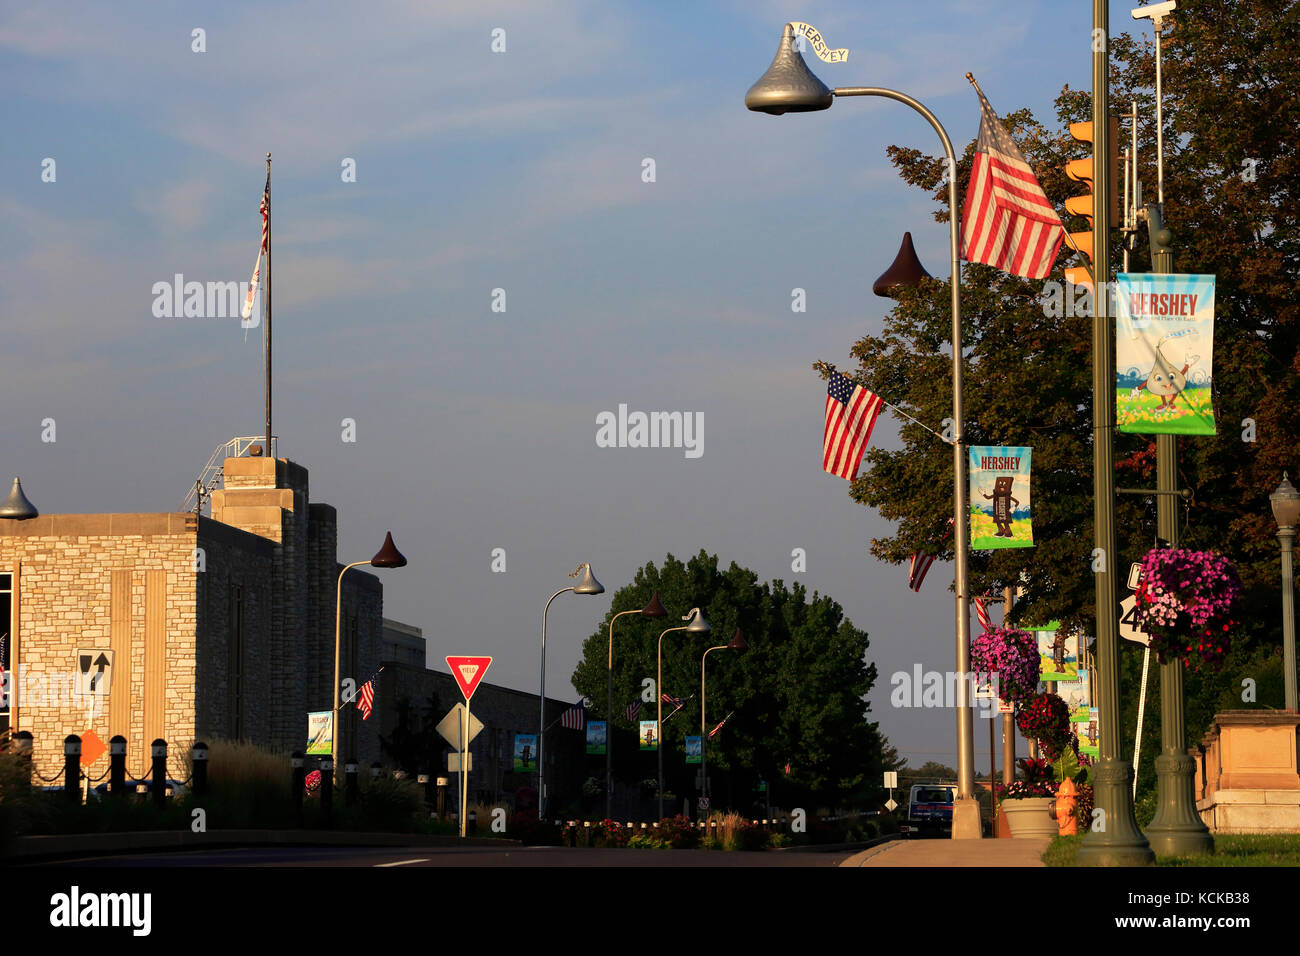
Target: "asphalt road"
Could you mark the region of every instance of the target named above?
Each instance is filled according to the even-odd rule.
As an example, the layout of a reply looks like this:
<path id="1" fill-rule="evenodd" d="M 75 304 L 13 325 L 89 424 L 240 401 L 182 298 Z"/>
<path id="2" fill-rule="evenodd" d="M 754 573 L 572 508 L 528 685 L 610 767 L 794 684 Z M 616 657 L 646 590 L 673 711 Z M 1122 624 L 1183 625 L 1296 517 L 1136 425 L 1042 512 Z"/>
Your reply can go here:
<path id="1" fill-rule="evenodd" d="M 255 847 L 96 856 L 32 864 L 47 867 L 73 866 L 78 868 L 193 867 L 561 867 L 838 867 L 853 851 L 814 852 L 806 851 L 727 852 L 703 850 L 578 849 L 559 847 L 513 847 L 509 849 L 412 846 L 408 847 Z"/>

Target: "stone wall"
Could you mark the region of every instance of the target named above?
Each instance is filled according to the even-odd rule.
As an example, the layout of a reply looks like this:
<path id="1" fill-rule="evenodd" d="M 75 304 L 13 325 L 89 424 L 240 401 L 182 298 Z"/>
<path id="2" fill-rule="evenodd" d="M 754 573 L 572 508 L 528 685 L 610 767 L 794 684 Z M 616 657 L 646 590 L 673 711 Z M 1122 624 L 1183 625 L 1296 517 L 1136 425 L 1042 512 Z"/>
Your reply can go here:
<path id="1" fill-rule="evenodd" d="M 116 733 L 129 739 L 129 772 L 139 775 L 147 770 L 148 744 L 156 737 L 189 743 L 195 732 L 196 649 L 195 550 L 198 532 L 193 514 L 118 514 L 114 515 L 55 515 L 26 520 L 0 519 L 0 567 L 15 574 L 16 639 L 11 647 L 11 660 L 16 662 L 10 728 L 32 732 L 37 772 L 47 776 L 63 768 L 62 745 L 65 736 L 93 730 L 105 743 Z M 107 697 L 77 694 L 81 670 L 78 651 L 113 651 Z M 107 768 L 107 757 L 90 768 L 92 776 Z"/>

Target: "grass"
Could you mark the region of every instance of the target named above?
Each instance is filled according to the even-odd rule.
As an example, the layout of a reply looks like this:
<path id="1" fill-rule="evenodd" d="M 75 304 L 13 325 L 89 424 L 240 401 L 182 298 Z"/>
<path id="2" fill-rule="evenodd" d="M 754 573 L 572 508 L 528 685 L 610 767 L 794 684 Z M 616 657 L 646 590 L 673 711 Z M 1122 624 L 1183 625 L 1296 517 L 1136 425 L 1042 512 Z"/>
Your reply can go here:
<path id="1" fill-rule="evenodd" d="M 1158 858 L 1155 865 L 1161 867 L 1300 867 L 1300 834 L 1267 835 L 1263 834 L 1221 834 L 1215 836 L 1215 850 L 1212 854 L 1181 857 Z M 1047 867 L 1075 866 L 1075 855 L 1084 838 L 1079 836 L 1056 837 L 1041 856 L 1042 860 Z"/>
<path id="2" fill-rule="evenodd" d="M 1118 389 L 1116 401 L 1118 431 L 1151 434 L 1151 427 L 1157 425 L 1163 433 L 1186 434 L 1214 434 L 1211 389 L 1202 387 L 1189 387 L 1177 396 L 1174 408 L 1157 413 L 1161 399 L 1142 390 L 1137 399 L 1130 399 L 1128 389 Z"/>
<path id="3" fill-rule="evenodd" d="M 997 527 L 991 516 L 978 508 L 972 508 L 970 519 L 971 527 L 971 547 L 978 550 L 1008 548 L 1013 547 L 1027 547 L 1032 545 L 1032 523 L 1030 519 L 1024 518 L 1013 519 L 1011 523 L 1012 537 L 996 537 Z"/>

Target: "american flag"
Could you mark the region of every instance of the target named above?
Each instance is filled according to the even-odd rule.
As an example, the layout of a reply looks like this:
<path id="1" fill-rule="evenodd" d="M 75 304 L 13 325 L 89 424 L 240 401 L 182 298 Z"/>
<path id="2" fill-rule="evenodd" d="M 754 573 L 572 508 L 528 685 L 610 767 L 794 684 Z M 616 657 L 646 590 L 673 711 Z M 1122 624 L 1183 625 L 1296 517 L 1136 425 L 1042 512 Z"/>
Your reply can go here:
<path id="1" fill-rule="evenodd" d="M 827 472 L 851 481 L 855 478 L 869 440 L 871 432 L 882 406 L 881 399 L 839 372 L 832 372 L 828 384 L 825 411 L 823 468 Z"/>
<path id="2" fill-rule="evenodd" d="M 367 720 L 371 715 L 374 701 L 375 691 L 374 680 L 370 679 L 361 688 L 357 696 L 357 707 L 363 712 L 363 720 Z"/>
<path id="3" fill-rule="evenodd" d="M 973 602 L 975 606 L 977 617 L 985 632 L 989 631 L 991 627 L 991 619 L 982 597 L 973 597 Z"/>
<path id="4" fill-rule="evenodd" d="M 636 719 L 644 703 L 640 699 L 636 699 L 626 708 L 625 715 L 626 719 L 630 722 Z"/>
<path id="5" fill-rule="evenodd" d="M 708 734 L 708 738 L 711 739 L 720 731 L 732 714 L 728 714 L 724 719 L 715 726 Z"/>
<path id="6" fill-rule="evenodd" d="M 680 706 L 682 703 L 681 699 L 675 698 L 665 692 L 661 694 L 661 702 L 675 706 Z"/>
<path id="7" fill-rule="evenodd" d="M 1060 218 L 1045 195 L 1032 170 L 977 86 L 980 103 L 981 119 L 976 151 L 962 215 L 964 258 L 971 262 L 978 262 L 1024 278 L 1041 279 L 1049 276 L 1065 234 Z"/>
<path id="8" fill-rule="evenodd" d="M 909 588 L 915 592 L 919 592 L 924 579 L 930 567 L 934 562 L 937 556 L 933 554 L 924 554 L 917 552 L 912 555 L 909 573 Z M 939 546 L 946 542 L 952 531 L 954 522 L 952 518 L 948 518 L 945 534 Z"/>
<path id="9" fill-rule="evenodd" d="M 256 292 L 260 283 L 260 271 L 263 255 L 268 252 L 269 238 L 269 196 L 270 176 L 268 171 L 266 184 L 259 208 L 262 218 L 262 231 L 261 242 L 242 312 L 242 317 L 247 320 L 251 315 Z"/>
<path id="10" fill-rule="evenodd" d="M 585 726 L 585 700 L 580 700 L 579 702 L 564 712 L 560 721 L 562 727 L 569 729 L 582 730 Z"/>

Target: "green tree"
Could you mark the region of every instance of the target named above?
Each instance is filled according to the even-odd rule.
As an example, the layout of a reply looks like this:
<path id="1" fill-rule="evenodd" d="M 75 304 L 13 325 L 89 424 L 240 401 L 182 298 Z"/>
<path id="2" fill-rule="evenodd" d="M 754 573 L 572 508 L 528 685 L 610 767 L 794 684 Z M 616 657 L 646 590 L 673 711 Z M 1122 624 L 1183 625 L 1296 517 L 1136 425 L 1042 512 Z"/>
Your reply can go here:
<path id="1" fill-rule="evenodd" d="M 1164 47 L 1165 212 L 1175 236 L 1175 271 L 1217 275 L 1214 371 L 1217 436 L 1180 439 L 1179 482 L 1195 494 L 1184 510 L 1181 544 L 1223 551 L 1236 562 L 1246 587 L 1241 641 L 1220 673 L 1189 674 L 1186 691 L 1189 738 L 1195 741 L 1217 707 L 1242 703 L 1240 683 L 1247 676 L 1259 681 L 1258 706 L 1281 706 L 1271 675 L 1280 642 L 1278 553 L 1268 498 L 1286 468 L 1295 473 L 1300 451 L 1295 409 L 1300 406 L 1300 309 L 1293 294 L 1300 269 L 1299 161 L 1292 131 L 1300 122 L 1300 104 L 1293 92 L 1300 77 L 1300 2 L 1203 0 L 1180 11 Z M 963 342 L 969 350 L 965 390 L 967 443 L 1034 447 L 1034 548 L 970 554 L 972 593 L 1023 583 L 1026 592 L 1011 618 L 1023 623 L 1059 619 L 1094 633 L 1092 460 L 1091 317 L 1061 313 L 1041 284 L 972 263 L 963 269 Z M 859 382 L 932 426 L 951 414 L 948 283 L 929 280 L 916 290 L 902 290 L 879 335 L 867 335 L 853 347 Z M 938 549 L 951 508 L 952 450 L 914 423 L 902 425 L 902 451 L 871 448 L 850 495 L 897 524 L 894 535 L 872 541 L 873 554 L 898 564 L 920 549 L 952 557 L 952 545 Z M 1090 119 L 1090 92 L 1065 88 L 1058 99 L 1055 123 L 1049 128 L 1022 109 L 1003 119 L 1066 224 L 1076 231 L 1087 227 L 1064 212 L 1063 200 L 1083 189 L 1063 175 L 1064 162 L 1087 155 L 1088 147 L 1068 137 L 1067 123 Z M 1155 197 L 1154 44 L 1145 33 L 1112 37 L 1112 107 L 1119 111 L 1138 100 L 1140 173 L 1148 201 Z M 1118 571 L 1142 556 L 1155 540 L 1155 500 L 1126 494 L 1116 501 Z M 904 181 L 933 193 L 938 221 L 948 221 L 943 160 L 893 146 L 888 152 Z M 1153 487 L 1156 442 L 1143 436 L 1115 435 L 1117 486 Z M 1133 740 L 1141 661 L 1136 644 L 1121 650 L 1125 740 Z M 1143 747 L 1148 763 L 1158 751 L 1159 706 L 1149 705 Z M 1133 273 L 1150 269 L 1144 226 L 1129 261 Z M 970 176 L 974 142 L 966 147 L 956 174 L 963 194 Z M 1078 261 L 1064 246 L 1049 281 L 1063 283 L 1063 268 Z M 1121 263 L 1121 235 L 1113 232 L 1112 263 Z"/>
<path id="2" fill-rule="evenodd" d="M 655 679 L 657 639 L 665 629 L 682 625 L 681 617 L 693 607 L 700 607 L 713 632 L 704 638 L 679 631 L 663 637 L 663 691 L 677 698 L 692 698 L 664 727 L 665 765 L 669 788 L 684 794 L 693 778 L 685 769 L 683 737 L 707 732 L 730 713 L 724 729 L 707 744 L 715 801 L 724 799 L 718 776 L 732 774 L 737 805 L 759 777 L 771 784 L 773 803 L 810 799 L 829 804 L 863 801 L 879 792 L 882 742 L 876 725 L 868 720 L 867 696 L 876 678 L 876 667 L 866 661 L 868 636 L 845 619 L 840 605 L 797 584 L 788 590 L 780 579 L 762 585 L 753 572 L 734 563 L 721 572 L 717 558 L 702 551 L 685 564 L 669 554 L 661 568 L 649 563 L 614 597 L 609 615 L 584 646 L 584 656 L 573 674 L 573 685 L 592 701 L 591 712 L 607 718 L 620 737 L 616 747 L 616 773 L 626 780 L 654 775 L 649 755 L 633 751 L 632 727 L 624 712 L 629 702 L 641 698 L 647 679 Z M 658 620 L 629 615 L 615 625 L 613 714 L 606 714 L 608 634 L 611 615 L 645 606 L 656 589 L 670 617 Z M 717 650 L 708 658 L 706 725 L 702 726 L 700 706 L 701 657 L 707 648 L 727 643 L 738 627 L 750 646 L 744 654 Z M 655 703 L 647 703 L 637 719 L 654 719 Z"/>

